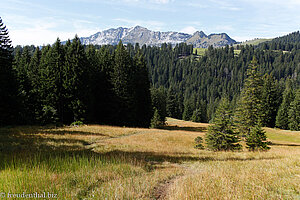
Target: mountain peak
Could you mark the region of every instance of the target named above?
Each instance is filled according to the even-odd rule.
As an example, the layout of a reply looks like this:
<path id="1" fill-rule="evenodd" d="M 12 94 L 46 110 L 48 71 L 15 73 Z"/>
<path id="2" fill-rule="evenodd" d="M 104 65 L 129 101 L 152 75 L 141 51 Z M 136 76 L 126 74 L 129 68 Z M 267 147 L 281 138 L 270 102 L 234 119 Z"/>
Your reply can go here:
<path id="1" fill-rule="evenodd" d="M 207 35 L 202 31 L 198 32 L 200 31 L 196 31 L 193 36 L 199 36 L 200 38 L 207 37 Z"/>
<path id="2" fill-rule="evenodd" d="M 211 45 L 215 47 L 219 47 L 232 44 L 236 42 L 236 41 L 232 39 L 226 34 L 212 34 L 208 36 L 202 31 L 197 31 L 192 35 L 184 33 L 168 31 L 168 32 L 153 31 L 141 26 L 137 25 L 137 26 L 129 28 L 118 27 L 102 31 L 88 37 L 80 38 L 83 44 L 91 44 L 104 45 L 109 44 L 114 45 L 118 44 L 121 39 L 124 44 L 132 43 L 131 44 L 139 43 L 141 45 L 160 46 L 164 43 L 170 43 L 174 46 L 179 43 L 185 42 L 185 43 L 194 45 L 194 47 L 199 47 L 206 48 Z"/>

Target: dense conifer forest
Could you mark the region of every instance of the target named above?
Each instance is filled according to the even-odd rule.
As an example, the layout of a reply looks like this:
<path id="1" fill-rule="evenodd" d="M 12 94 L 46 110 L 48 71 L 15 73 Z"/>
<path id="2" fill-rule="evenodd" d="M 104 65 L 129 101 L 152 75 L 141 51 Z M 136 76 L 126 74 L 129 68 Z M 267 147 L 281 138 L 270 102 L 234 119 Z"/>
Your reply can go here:
<path id="1" fill-rule="evenodd" d="M 227 97 L 231 110 L 237 110 L 243 100 L 241 96 L 250 64 L 255 59 L 257 78 L 256 84 L 258 103 L 257 101 L 259 125 L 278 128 L 299 130 L 299 108 L 300 62 L 299 31 L 289 35 L 255 46 L 244 46 L 217 48 L 209 47 L 203 56 L 193 54 L 193 46 L 182 43 L 174 47 L 170 44 L 164 44 L 160 47 L 153 46 L 123 45 L 121 41 L 117 46 L 106 45 L 102 46 L 93 45 L 83 46 L 77 36 L 72 41 L 68 40 L 64 45 L 58 38 L 54 44 L 41 47 L 29 46 L 11 48 L 8 36 L 1 43 L 1 116 L 0 125 L 16 124 L 46 124 L 50 123 L 67 124 L 74 122 L 94 123 L 145 127 L 163 125 L 166 116 L 198 122 L 212 122 L 214 118 L 216 109 L 222 97 Z M 7 34 L 5 26 L 1 24 L 3 35 Z"/>

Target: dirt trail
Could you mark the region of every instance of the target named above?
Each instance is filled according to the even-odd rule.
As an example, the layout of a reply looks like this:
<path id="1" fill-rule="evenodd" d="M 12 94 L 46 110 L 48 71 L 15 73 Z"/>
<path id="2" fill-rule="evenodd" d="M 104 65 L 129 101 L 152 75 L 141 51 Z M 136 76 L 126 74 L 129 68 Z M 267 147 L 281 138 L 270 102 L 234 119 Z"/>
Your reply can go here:
<path id="1" fill-rule="evenodd" d="M 174 185 L 174 182 L 182 177 L 184 175 L 177 175 L 179 176 L 170 177 L 170 179 L 166 180 L 163 182 L 157 185 L 154 189 L 153 194 L 153 198 L 157 200 L 165 200 L 167 196 L 169 188 L 170 188 L 173 183 Z"/>

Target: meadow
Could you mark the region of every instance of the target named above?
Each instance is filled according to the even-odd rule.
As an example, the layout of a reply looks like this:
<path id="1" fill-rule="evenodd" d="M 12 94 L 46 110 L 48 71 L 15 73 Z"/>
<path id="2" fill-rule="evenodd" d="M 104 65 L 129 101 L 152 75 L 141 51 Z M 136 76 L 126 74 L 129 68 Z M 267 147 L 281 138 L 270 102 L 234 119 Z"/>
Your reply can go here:
<path id="1" fill-rule="evenodd" d="M 54 127 L 25 126 L 0 128 L 0 193 L 4 194 L 39 193 L 48 192 L 57 195 L 57 199 L 300 199 L 300 132 L 266 128 L 267 136 L 272 143 L 270 152 L 249 152 L 245 149 L 239 152 L 215 152 L 195 149 L 195 137 L 204 135 L 207 130 L 208 124 L 189 122 L 168 118 L 167 125 L 161 129 L 148 129 L 93 125 Z"/>

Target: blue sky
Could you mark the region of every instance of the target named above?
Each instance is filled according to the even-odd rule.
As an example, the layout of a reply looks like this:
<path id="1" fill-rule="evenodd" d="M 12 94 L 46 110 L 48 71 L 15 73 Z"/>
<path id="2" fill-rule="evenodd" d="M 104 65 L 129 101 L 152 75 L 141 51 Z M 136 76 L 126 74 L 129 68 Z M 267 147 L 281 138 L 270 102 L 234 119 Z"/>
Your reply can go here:
<path id="1" fill-rule="evenodd" d="M 300 20 L 300 0 L 185 0 L 77 0 L 51 0 L 47 1 L 43 0 L 1 0 L 0 14 L 9 31 L 14 46 L 18 44 L 23 45 L 31 44 L 38 45 L 53 43 L 58 36 L 62 41 L 74 37 L 76 33 L 81 37 L 88 36 L 97 32 L 111 28 L 121 27 L 131 27 L 137 25 L 145 27 L 152 30 L 167 31 L 177 31 L 191 33 L 202 30 L 207 34 L 224 32 L 237 41 L 242 41 L 257 38 L 270 38 L 287 34 L 291 32 L 299 30 Z"/>

